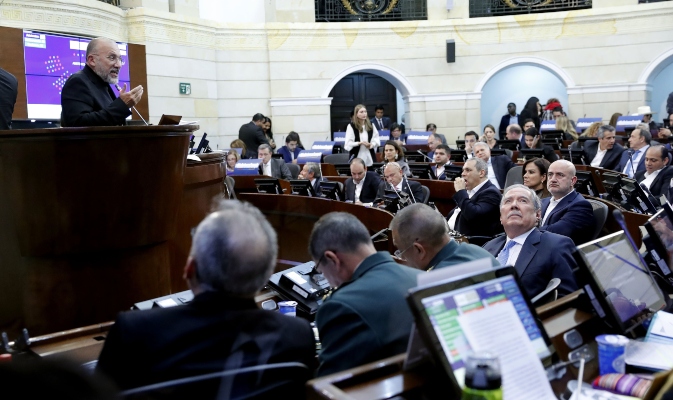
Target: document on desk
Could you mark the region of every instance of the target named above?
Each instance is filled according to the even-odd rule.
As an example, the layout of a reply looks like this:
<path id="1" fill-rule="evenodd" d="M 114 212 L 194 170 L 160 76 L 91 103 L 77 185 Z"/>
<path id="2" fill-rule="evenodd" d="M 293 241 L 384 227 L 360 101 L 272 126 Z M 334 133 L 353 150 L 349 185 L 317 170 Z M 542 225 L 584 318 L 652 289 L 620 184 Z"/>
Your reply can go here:
<path id="1" fill-rule="evenodd" d="M 642 342 L 631 340 L 626 347 L 625 354 L 625 363 L 629 365 L 656 370 L 669 370 L 673 368 L 673 345 L 657 343 L 658 342 Z"/>
<path id="2" fill-rule="evenodd" d="M 662 311 L 657 311 L 652 320 L 650 328 L 648 332 L 648 337 L 651 335 L 655 335 L 664 338 L 671 339 L 671 343 L 673 343 L 673 314 Z"/>
<path id="3" fill-rule="evenodd" d="M 545 371 L 511 302 L 505 301 L 477 311 L 466 313 L 458 317 L 458 321 L 469 343 L 474 351 L 488 351 L 498 356 L 502 374 L 504 400 L 527 400 L 556 399 L 548 380 Z"/>

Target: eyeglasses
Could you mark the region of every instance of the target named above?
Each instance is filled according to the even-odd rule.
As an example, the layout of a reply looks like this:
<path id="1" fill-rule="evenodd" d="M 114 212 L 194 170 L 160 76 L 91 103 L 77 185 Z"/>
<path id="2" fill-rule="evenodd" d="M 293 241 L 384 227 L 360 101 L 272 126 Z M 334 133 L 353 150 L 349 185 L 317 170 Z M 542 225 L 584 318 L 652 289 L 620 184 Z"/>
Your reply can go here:
<path id="1" fill-rule="evenodd" d="M 123 66 L 125 63 L 125 59 L 122 57 L 111 54 L 105 57 L 105 58 L 114 63 L 116 63 L 117 59 Z M 100 55 L 98 54 L 93 54 L 98 56 Z"/>
<path id="2" fill-rule="evenodd" d="M 319 269 L 319 265 L 321 264 L 324 259 L 325 255 L 325 253 L 324 252 L 318 261 L 314 266 L 314 270 L 318 272 L 318 273 L 322 273 Z"/>
<path id="3" fill-rule="evenodd" d="M 419 239 L 415 239 L 410 246 L 401 251 L 399 250 L 395 251 L 393 255 L 397 258 L 401 260 L 406 261 L 406 257 L 405 259 L 402 255 L 414 246 L 414 245 L 418 240 Z"/>

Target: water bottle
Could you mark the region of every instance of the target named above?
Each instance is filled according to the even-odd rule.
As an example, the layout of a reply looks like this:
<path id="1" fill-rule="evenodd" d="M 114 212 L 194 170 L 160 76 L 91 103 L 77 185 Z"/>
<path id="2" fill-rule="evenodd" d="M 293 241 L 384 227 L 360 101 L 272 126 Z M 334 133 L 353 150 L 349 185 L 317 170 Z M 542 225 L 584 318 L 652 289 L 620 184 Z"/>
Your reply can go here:
<path id="1" fill-rule="evenodd" d="M 463 390 L 462 400 L 503 400 L 501 372 L 498 360 L 492 353 L 484 352 L 480 353 L 475 353 L 467 357 L 465 363 L 466 367 L 465 380 L 465 386 Z"/>

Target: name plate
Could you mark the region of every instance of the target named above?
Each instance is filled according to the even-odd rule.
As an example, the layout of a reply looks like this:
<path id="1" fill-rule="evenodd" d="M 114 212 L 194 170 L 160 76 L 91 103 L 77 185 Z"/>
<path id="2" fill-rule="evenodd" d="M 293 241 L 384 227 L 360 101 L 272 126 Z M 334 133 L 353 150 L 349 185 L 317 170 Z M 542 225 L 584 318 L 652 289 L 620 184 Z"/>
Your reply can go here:
<path id="1" fill-rule="evenodd" d="M 427 145 L 429 134 L 431 133 L 427 132 L 411 131 L 407 133 L 406 144 L 411 145 Z"/>
<path id="2" fill-rule="evenodd" d="M 240 155 L 238 156 L 242 155 L 242 148 L 230 148 L 228 149 L 222 149 L 222 151 L 226 154 L 230 152 L 231 151 L 235 151 Z"/>
<path id="3" fill-rule="evenodd" d="M 324 153 L 320 150 L 302 150 L 297 157 L 297 164 L 304 164 L 310 162 L 321 163 L 321 160 Z M 331 153 L 326 154 L 332 154 Z"/>
<path id="4" fill-rule="evenodd" d="M 581 132 L 586 129 L 592 124 L 596 122 L 602 122 L 602 118 L 598 117 L 594 118 L 580 118 L 577 120 L 576 127 L 577 132 Z"/>
<path id="5" fill-rule="evenodd" d="M 242 159 L 237 162 L 234 168 L 234 171 L 227 174 L 234 176 L 255 175 L 259 175 L 259 169 L 261 160 L 257 159 Z"/>
<path id="6" fill-rule="evenodd" d="M 626 128 L 633 128 L 637 125 L 642 122 L 642 117 L 638 115 L 636 116 L 624 116 L 618 117 L 616 129 L 617 132 L 624 132 Z"/>
<path id="7" fill-rule="evenodd" d="M 390 140 L 390 135 L 388 134 L 382 135 L 384 134 L 380 134 L 379 137 L 380 142 L 383 147 L 387 141 Z"/>
<path id="8" fill-rule="evenodd" d="M 542 121 L 541 124 L 540 131 L 543 131 L 554 130 L 557 128 L 555 127 L 556 121 L 554 120 L 544 120 L 546 121 Z"/>
<path id="9" fill-rule="evenodd" d="M 345 138 L 346 132 L 333 132 L 333 137 L 335 142 L 345 143 Z"/>
<path id="10" fill-rule="evenodd" d="M 313 143 L 311 150 L 314 151 L 321 151 L 323 155 L 326 155 L 333 154 L 334 148 L 336 142 L 332 141 L 317 141 Z"/>

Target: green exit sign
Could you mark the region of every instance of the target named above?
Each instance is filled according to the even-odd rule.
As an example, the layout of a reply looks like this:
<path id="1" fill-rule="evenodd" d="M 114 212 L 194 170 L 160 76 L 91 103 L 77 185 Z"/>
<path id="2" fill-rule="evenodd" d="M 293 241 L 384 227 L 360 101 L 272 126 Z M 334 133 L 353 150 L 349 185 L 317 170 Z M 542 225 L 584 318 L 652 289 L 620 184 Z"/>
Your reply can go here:
<path id="1" fill-rule="evenodd" d="M 179 86 L 180 90 L 180 94 L 186 95 L 190 95 L 191 93 L 191 84 L 189 83 L 180 83 Z"/>

